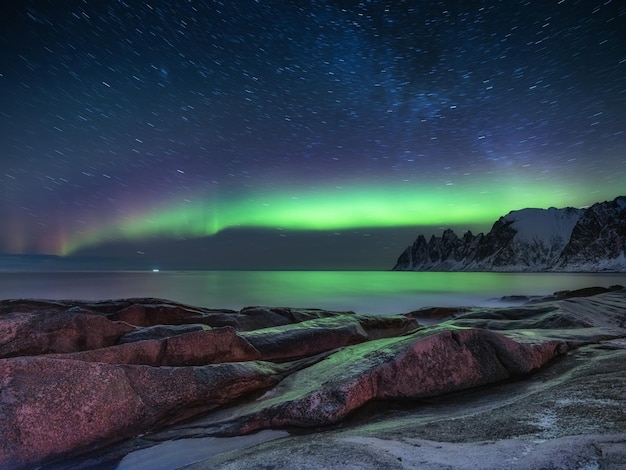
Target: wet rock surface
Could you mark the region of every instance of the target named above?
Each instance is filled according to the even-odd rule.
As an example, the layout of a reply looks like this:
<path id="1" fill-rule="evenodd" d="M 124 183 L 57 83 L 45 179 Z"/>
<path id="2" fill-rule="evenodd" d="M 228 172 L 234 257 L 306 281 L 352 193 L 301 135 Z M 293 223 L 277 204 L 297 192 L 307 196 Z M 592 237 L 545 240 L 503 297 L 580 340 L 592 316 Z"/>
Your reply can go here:
<path id="1" fill-rule="evenodd" d="M 126 468 L 124 462 L 152 457 L 177 444 L 182 455 L 171 468 L 189 464 L 193 468 L 479 468 L 615 468 L 626 463 L 626 290 L 615 287 L 608 290 L 589 290 L 509 308 L 422 309 L 403 315 L 366 315 L 310 309 L 251 307 L 240 312 L 193 307 L 159 299 L 130 299 L 96 302 L 19 300 L 0 301 L 0 468 Z"/>

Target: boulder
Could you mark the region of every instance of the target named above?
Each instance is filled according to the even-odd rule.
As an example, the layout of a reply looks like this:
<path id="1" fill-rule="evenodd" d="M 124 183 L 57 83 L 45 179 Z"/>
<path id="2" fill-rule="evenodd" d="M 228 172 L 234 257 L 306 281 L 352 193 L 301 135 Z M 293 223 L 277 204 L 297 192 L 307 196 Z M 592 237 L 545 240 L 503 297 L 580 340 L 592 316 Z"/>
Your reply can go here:
<path id="1" fill-rule="evenodd" d="M 261 358 L 261 354 L 247 341 L 238 335 L 232 327 L 225 327 L 204 331 L 196 331 L 177 335 L 159 340 L 145 340 L 98 349 L 68 354 L 54 355 L 55 358 L 107 363 L 112 364 L 140 364 L 154 366 L 197 366 L 216 363 L 236 362 L 257 360 Z"/>
<path id="2" fill-rule="evenodd" d="M 368 337 L 366 332 L 355 317 L 332 317 L 305 321 L 295 324 L 282 325 L 270 328 L 266 328 L 240 333 L 244 338 L 260 352 L 264 360 L 285 360 L 314 355 L 319 353 L 362 342 L 367 341 Z"/>
<path id="3" fill-rule="evenodd" d="M 420 309 L 406 313 L 405 316 L 408 318 L 417 320 L 426 324 L 438 323 L 438 322 L 455 317 L 459 314 L 464 313 L 471 309 L 463 307 L 425 307 Z"/>
<path id="4" fill-rule="evenodd" d="M 104 445 L 178 421 L 227 403 L 253 391 L 270 387 L 279 381 L 284 368 L 267 363 L 253 362 L 211 365 L 200 367 L 157 367 L 109 364 L 74 360 L 63 360 L 44 357 L 0 359 L 0 436 L 0 468 L 32 468 L 42 461 L 76 451 Z"/>
<path id="5" fill-rule="evenodd" d="M 118 339 L 119 344 L 129 343 L 139 341 L 147 340 L 162 339 L 181 334 L 197 331 L 209 330 L 210 327 L 200 324 L 183 324 L 181 325 L 159 325 L 137 329 L 125 334 Z"/>
<path id="6" fill-rule="evenodd" d="M 459 329 L 435 328 L 419 331 L 405 337 L 381 339 L 346 347 L 318 362 L 289 376 L 261 399 L 215 415 L 204 422 L 211 433 L 238 435 L 262 429 L 291 426 L 307 428 L 336 423 L 355 410 L 373 400 L 415 399 L 436 396 L 496 382 L 530 373 L 568 350 L 566 343 L 559 341 L 548 341 L 538 344 L 527 344 L 514 341 L 503 335 L 482 329 Z"/>
<path id="7" fill-rule="evenodd" d="M 304 322 L 305 321 L 333 317 L 353 314 L 353 312 L 330 311 L 318 309 L 298 309 L 283 307 L 256 307 L 244 307 L 238 314 L 232 315 L 228 318 L 222 317 L 222 321 L 226 320 L 230 321 L 230 325 L 234 327 L 239 331 L 251 331 L 264 328 L 275 327 Z M 211 320 L 215 322 L 217 318 Z"/>
<path id="8" fill-rule="evenodd" d="M 239 331 L 249 331 L 264 328 L 291 324 L 314 319 L 331 317 L 339 315 L 351 314 L 353 312 L 339 312 L 316 309 L 295 309 L 283 307 L 246 307 L 238 312 L 230 310 L 219 310 L 194 307 L 151 298 L 149 303 L 145 303 L 143 299 L 135 299 L 136 301 L 116 311 L 108 313 L 108 318 L 115 321 L 122 321 L 140 327 L 150 327 L 160 325 L 174 325 L 199 324 L 214 327 L 230 326 Z"/>
<path id="9" fill-rule="evenodd" d="M 406 315 L 373 315 L 355 315 L 364 330 L 366 331 L 368 340 L 373 340 L 390 337 L 401 336 L 413 332 L 421 327 L 416 319 Z"/>
<path id="10" fill-rule="evenodd" d="M 401 335 L 419 328 L 417 322 L 399 315 L 363 315 L 347 314 L 302 321 L 298 323 L 260 329 L 241 333 L 256 349 L 260 351 L 264 360 L 285 360 L 314 355 L 327 351 L 370 340 Z"/>
<path id="11" fill-rule="evenodd" d="M 177 304 L 161 303 L 163 304 L 153 304 L 135 303 L 124 308 L 109 315 L 109 319 L 116 321 L 122 321 L 136 326 L 147 327 L 158 325 L 189 323 L 204 323 L 202 322 L 190 321 L 190 319 L 195 319 L 203 314 L 202 310 L 187 307 Z"/>
<path id="12" fill-rule="evenodd" d="M 53 353 L 66 353 L 101 348 L 116 344 L 118 338 L 135 329 L 131 325 L 121 322 L 110 321 L 102 315 L 65 310 L 65 311 L 43 309 L 26 312 L 8 312 L 0 315 L 0 357 L 10 357 L 34 355 Z"/>

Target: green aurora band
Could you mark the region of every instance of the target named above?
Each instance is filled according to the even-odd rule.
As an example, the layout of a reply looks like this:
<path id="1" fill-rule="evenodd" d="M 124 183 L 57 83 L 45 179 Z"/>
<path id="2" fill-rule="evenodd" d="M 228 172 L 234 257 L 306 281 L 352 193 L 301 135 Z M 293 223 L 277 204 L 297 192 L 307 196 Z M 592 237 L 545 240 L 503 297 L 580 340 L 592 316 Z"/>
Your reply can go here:
<path id="1" fill-rule="evenodd" d="M 59 251 L 63 255 L 68 255 L 86 247 L 117 240 L 139 240 L 154 236 L 175 237 L 203 237 L 213 235 L 227 228 L 239 227 L 310 231 L 331 231 L 370 228 L 419 226 L 482 225 L 487 227 L 509 211 L 529 207 L 540 207 L 576 205 L 581 206 L 591 204 L 590 195 L 577 196 L 573 190 L 563 191 L 563 186 L 535 184 L 499 185 L 486 189 L 481 187 L 442 186 L 434 189 L 403 189 L 399 187 L 348 187 L 309 191 L 284 191 L 221 202 L 215 199 L 172 203 L 160 209 L 152 209 L 125 219 L 106 223 L 75 235 L 64 241 Z"/>

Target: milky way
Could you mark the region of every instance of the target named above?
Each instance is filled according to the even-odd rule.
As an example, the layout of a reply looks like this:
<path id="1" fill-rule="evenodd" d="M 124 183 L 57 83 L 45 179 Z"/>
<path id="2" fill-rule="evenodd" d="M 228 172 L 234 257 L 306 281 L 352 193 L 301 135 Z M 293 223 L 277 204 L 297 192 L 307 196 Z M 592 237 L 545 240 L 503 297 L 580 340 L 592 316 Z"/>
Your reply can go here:
<path id="1" fill-rule="evenodd" d="M 0 56 L 0 253 L 106 254 L 113 243 L 118 255 L 143 256 L 151 243 L 176 240 L 173 251 L 186 239 L 211 239 L 225 230 L 242 230 L 236 238 L 243 246 L 262 231 L 287 239 L 318 231 L 320 244 L 331 234 L 344 237 L 345 245 L 332 244 L 332 250 L 349 250 L 355 237 L 370 236 L 369 230 L 411 228 L 416 233 L 450 226 L 485 229 L 502 214 L 522 207 L 582 206 L 626 194 L 626 8 L 615 1 L 460 2 L 374 1 L 131 1 L 10 2 L 20 5 L 1 6 Z M 392 242 L 381 235 L 360 251 L 379 252 L 383 246 L 394 256 L 412 237 Z M 195 257 L 187 248 L 179 256 Z M 210 252 L 202 262 L 211 267 Z"/>

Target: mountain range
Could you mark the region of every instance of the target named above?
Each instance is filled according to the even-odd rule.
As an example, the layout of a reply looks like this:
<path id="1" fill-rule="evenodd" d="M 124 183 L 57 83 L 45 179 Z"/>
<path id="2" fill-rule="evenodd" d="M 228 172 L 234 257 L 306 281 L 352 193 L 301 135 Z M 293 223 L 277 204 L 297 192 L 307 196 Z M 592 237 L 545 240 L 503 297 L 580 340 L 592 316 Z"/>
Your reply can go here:
<path id="1" fill-rule="evenodd" d="M 584 209 L 570 207 L 558 209 L 553 207 L 546 209 L 529 208 L 510 212 L 496 221 L 488 233 L 474 235 L 469 231 L 459 237 L 450 229 L 445 230 L 441 236 L 432 236 L 428 242 L 422 234 L 399 257 L 393 270 L 402 271 L 480 271 L 525 272 L 550 271 L 555 272 L 626 272 L 626 196 L 621 196 L 611 201 L 597 203 Z"/>

